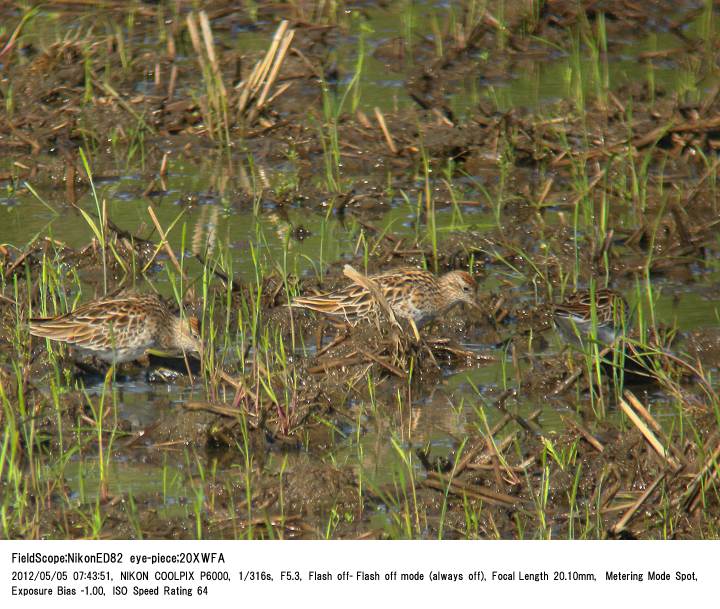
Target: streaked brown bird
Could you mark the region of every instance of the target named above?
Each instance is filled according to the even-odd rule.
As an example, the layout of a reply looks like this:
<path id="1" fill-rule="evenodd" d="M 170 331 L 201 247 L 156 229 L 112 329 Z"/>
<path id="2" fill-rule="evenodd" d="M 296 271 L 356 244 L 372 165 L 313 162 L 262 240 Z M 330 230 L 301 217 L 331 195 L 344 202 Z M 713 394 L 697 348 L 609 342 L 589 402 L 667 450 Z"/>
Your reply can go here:
<path id="1" fill-rule="evenodd" d="M 588 290 L 575 291 L 566 298 L 562 303 L 553 305 L 553 315 L 556 325 L 565 339 L 570 343 L 579 347 L 593 336 L 593 324 L 596 340 L 605 345 L 612 344 L 620 332 L 626 329 L 630 322 L 630 308 L 622 295 L 612 289 L 597 289 L 592 293 Z"/>
<path id="2" fill-rule="evenodd" d="M 171 313 L 166 303 L 155 295 L 129 295 L 125 294 L 91 301 L 80 306 L 70 313 L 54 318 L 31 319 L 29 326 L 32 335 L 66 343 L 112 364 L 131 361 L 141 357 L 151 350 L 166 354 L 201 353 L 201 344 L 198 319 L 194 318 L 182 319 Z"/>
<path id="3" fill-rule="evenodd" d="M 430 272 L 414 268 L 400 268 L 368 277 L 378 286 L 395 316 L 412 321 L 419 327 L 447 311 L 457 304 L 462 303 L 477 307 L 475 300 L 476 282 L 470 274 L 464 271 L 452 271 L 439 277 Z M 375 299 L 367 288 L 356 283 L 329 293 L 312 296 L 296 297 L 290 306 L 309 309 L 343 319 L 353 325 L 377 311 Z"/>

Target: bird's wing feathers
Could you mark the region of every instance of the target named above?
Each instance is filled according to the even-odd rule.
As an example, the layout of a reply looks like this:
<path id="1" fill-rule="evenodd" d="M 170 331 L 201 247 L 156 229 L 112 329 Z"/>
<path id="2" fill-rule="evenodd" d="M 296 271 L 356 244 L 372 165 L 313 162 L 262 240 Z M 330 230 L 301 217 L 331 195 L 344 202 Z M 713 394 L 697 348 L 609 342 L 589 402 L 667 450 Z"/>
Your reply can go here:
<path id="1" fill-rule="evenodd" d="M 133 308 L 138 303 L 128 302 L 127 298 L 111 298 L 82 305 L 72 312 L 56 318 L 30 319 L 30 333 L 36 336 L 69 343 L 82 347 L 90 347 L 96 349 L 112 349 L 121 338 L 133 330 L 136 325 L 140 323 L 139 317 L 131 314 Z M 152 301 L 148 299 L 141 303 L 145 306 L 152 306 Z"/>
<path id="2" fill-rule="evenodd" d="M 350 319 L 364 317 L 368 315 L 375 305 L 374 301 L 368 290 L 358 284 L 352 284 L 344 288 L 329 293 L 310 296 L 296 297 L 291 304 L 295 307 L 311 309 L 325 314 L 340 316 Z M 370 276 L 380 286 L 389 305 L 393 308 L 398 301 L 412 293 L 419 284 L 431 282 L 433 276 L 426 271 L 412 268 L 408 269 L 404 268 Z"/>
<path id="3" fill-rule="evenodd" d="M 292 306 L 314 310 L 329 315 L 336 315 L 349 318 L 362 317 L 368 313 L 373 304 L 368 291 L 363 287 L 356 285 L 351 285 L 345 288 L 328 293 L 312 296 L 298 297 L 293 300 Z"/>

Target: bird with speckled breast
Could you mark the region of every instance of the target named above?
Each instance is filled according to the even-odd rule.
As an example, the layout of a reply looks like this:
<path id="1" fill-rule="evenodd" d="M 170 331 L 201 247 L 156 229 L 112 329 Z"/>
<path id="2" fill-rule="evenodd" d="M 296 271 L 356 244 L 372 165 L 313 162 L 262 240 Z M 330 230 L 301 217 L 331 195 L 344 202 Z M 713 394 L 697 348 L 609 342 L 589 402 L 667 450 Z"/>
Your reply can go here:
<path id="1" fill-rule="evenodd" d="M 573 345 L 580 346 L 591 338 L 594 324 L 595 337 L 598 342 L 605 345 L 610 345 L 623 330 L 627 328 L 630 322 L 630 308 L 622 295 L 612 289 L 596 289 L 593 294 L 590 290 L 581 290 L 573 292 L 561 303 L 553 305 L 553 317 L 556 325 L 565 339 Z"/>
<path id="2" fill-rule="evenodd" d="M 168 354 L 200 353 L 202 346 L 199 331 L 199 321 L 195 318 L 183 319 L 173 314 L 165 303 L 158 296 L 126 294 L 94 300 L 80 306 L 70 313 L 52 318 L 31 319 L 29 325 L 31 335 L 65 343 L 112 364 L 116 364 L 135 360 L 152 351 Z"/>
<path id="3" fill-rule="evenodd" d="M 419 327 L 429 322 L 458 304 L 463 303 L 476 307 L 475 296 L 477 285 L 475 279 L 467 272 L 458 270 L 449 272 L 439 277 L 428 271 L 415 268 L 401 268 L 369 276 L 378 287 L 396 317 L 411 320 Z M 361 320 L 368 318 L 379 309 L 371 293 L 366 287 L 356 283 L 332 292 L 311 296 L 295 297 L 290 306 L 313 310 L 331 316 L 340 318 L 354 325 Z"/>

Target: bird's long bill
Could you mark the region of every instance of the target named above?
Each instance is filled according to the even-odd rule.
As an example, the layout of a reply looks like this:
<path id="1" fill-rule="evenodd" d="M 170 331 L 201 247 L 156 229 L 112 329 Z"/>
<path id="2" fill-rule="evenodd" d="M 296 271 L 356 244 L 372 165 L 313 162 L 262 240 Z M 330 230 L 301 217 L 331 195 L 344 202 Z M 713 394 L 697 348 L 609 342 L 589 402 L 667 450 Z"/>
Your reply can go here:
<path id="1" fill-rule="evenodd" d="M 475 300 L 468 302 L 464 303 L 473 308 L 477 310 L 481 312 L 482 308 Z"/>

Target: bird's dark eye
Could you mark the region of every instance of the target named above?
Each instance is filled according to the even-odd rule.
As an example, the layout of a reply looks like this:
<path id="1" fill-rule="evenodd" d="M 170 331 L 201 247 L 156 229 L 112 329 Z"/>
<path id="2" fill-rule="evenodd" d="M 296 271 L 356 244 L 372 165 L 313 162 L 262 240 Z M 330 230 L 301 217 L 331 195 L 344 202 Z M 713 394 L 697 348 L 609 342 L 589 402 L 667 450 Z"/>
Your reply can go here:
<path id="1" fill-rule="evenodd" d="M 472 289 L 468 286 L 467 285 L 463 286 L 463 291 L 466 292 L 470 292 L 471 290 Z"/>

